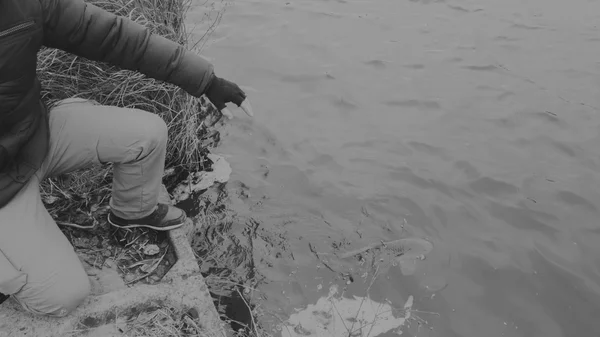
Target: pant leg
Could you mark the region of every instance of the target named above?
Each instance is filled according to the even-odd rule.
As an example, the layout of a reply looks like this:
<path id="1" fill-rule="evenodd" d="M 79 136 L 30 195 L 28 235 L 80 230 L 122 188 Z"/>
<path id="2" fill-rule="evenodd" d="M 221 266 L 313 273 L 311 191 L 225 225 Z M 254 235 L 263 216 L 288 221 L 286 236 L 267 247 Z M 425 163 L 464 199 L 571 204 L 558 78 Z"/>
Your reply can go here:
<path id="1" fill-rule="evenodd" d="M 141 110 L 119 108 L 94 104 L 89 101 L 79 100 L 68 100 L 57 106 L 50 113 L 51 132 L 57 141 L 51 147 L 49 158 L 41 170 L 48 177 L 102 163 L 113 162 L 113 184 L 110 205 L 115 215 L 127 219 L 141 218 L 150 214 L 156 206 L 162 181 L 168 136 L 165 122 L 157 115 Z"/>
<path id="2" fill-rule="evenodd" d="M 64 316 L 77 307 L 87 296 L 90 290 L 89 279 L 72 247 L 42 204 L 39 187 L 39 178 L 35 175 L 9 204 L 0 209 L 0 257 L 5 263 L 0 265 L 0 275 L 13 275 L 12 282 L 4 284 L 8 286 L 2 289 L 2 293 L 7 293 L 27 310 L 33 313 L 54 316 Z"/>
<path id="3" fill-rule="evenodd" d="M 141 217 L 151 212 L 156 202 L 163 171 L 167 135 L 166 126 L 158 116 L 138 110 L 115 108 L 91 104 L 80 100 L 71 100 L 56 107 L 50 114 L 50 152 L 42 167 L 27 185 L 10 203 L 0 210 L 0 271 L 0 275 L 9 275 L 2 291 L 8 293 L 26 309 L 34 313 L 56 316 L 66 315 L 80 304 L 89 293 L 90 285 L 86 274 L 73 248 L 46 210 L 41 200 L 39 184 L 43 178 L 106 162 L 114 162 L 114 176 L 112 208 L 121 217 Z"/>

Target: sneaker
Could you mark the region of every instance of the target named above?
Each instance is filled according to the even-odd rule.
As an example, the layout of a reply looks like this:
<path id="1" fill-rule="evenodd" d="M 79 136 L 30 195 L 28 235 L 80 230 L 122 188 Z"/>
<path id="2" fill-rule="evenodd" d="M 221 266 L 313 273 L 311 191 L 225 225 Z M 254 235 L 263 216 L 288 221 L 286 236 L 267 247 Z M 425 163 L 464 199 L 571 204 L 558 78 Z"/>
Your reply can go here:
<path id="1" fill-rule="evenodd" d="M 124 229 L 140 227 L 153 229 L 160 231 L 168 231 L 183 226 L 187 217 L 186 212 L 176 207 L 161 203 L 159 203 L 155 211 L 149 215 L 143 218 L 130 220 L 124 219 L 117 216 L 111 211 L 108 215 L 107 219 L 110 224 L 116 227 Z"/>

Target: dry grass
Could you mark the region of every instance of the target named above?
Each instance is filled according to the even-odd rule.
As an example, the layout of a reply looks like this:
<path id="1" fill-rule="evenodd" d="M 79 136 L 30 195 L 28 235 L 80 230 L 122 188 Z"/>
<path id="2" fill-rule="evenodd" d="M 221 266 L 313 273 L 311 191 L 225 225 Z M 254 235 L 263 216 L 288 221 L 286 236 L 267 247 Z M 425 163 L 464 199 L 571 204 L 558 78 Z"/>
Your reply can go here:
<path id="1" fill-rule="evenodd" d="M 197 315 L 178 311 L 170 308 L 161 307 L 150 311 L 144 312 L 127 320 L 121 320 L 116 323 L 122 326 L 118 328 L 124 336 L 131 337 L 142 337 L 167 336 L 172 337 L 189 336 L 210 336 L 210 333 L 204 330 L 201 323 L 197 318 Z"/>
<path id="2" fill-rule="evenodd" d="M 43 49 L 39 55 L 38 70 L 43 87 L 43 98 L 51 105 L 58 100 L 75 96 L 95 100 L 102 104 L 121 107 L 137 108 L 159 114 L 169 124 L 170 138 L 168 164 L 197 164 L 202 158 L 202 147 L 198 135 L 203 132 L 203 121 L 206 113 L 198 113 L 205 104 L 173 85 L 147 78 L 140 73 L 121 69 L 102 63 L 89 61 L 55 49 Z M 152 32 L 159 34 L 188 47 L 188 36 L 182 23 L 190 4 L 188 0 L 123 0 L 109 1 L 95 0 L 91 2 L 110 11 L 127 17 L 150 28 Z"/>
<path id="3" fill-rule="evenodd" d="M 160 115 L 169 127 L 169 138 L 166 166 L 177 169 L 178 173 L 188 170 L 201 170 L 210 164 L 206 157 L 208 147 L 218 141 L 218 134 L 209 128 L 222 117 L 207 100 L 195 98 L 173 85 L 147 78 L 139 73 L 122 69 L 103 63 L 95 62 L 53 49 L 42 49 L 38 58 L 38 72 L 43 88 L 42 97 L 50 107 L 59 100 L 71 97 L 79 97 L 93 100 L 106 105 L 141 109 Z M 88 213 L 91 205 L 100 204 L 107 201 L 110 192 L 111 174 L 110 165 L 70 173 L 43 183 L 42 188 L 44 199 L 52 215 L 68 222 L 70 218 L 65 218 L 65 213 L 72 213 L 76 210 L 81 209 Z M 183 24 L 184 18 L 191 4 L 191 0 L 89 0 L 93 3 L 107 10 L 127 17 L 150 28 L 154 32 L 186 46 L 190 49 L 187 33 Z M 211 30 L 222 16 L 222 12 L 206 18 L 216 21 L 209 26 Z"/>
<path id="4" fill-rule="evenodd" d="M 176 337 L 191 337 L 195 336 L 210 337 L 224 337 L 221 331 L 211 331 L 203 327 L 201 320 L 197 312 L 193 309 L 186 311 L 165 307 L 162 303 L 150 302 L 138 307 L 130 309 L 120 313 L 115 313 L 114 317 L 107 318 L 103 317 L 89 319 L 80 321 L 75 329 L 66 333 L 65 336 L 76 337 L 85 336 L 89 337 L 112 336 L 137 337 L 157 337 L 161 336 Z M 90 322 L 93 326 L 87 326 Z"/>

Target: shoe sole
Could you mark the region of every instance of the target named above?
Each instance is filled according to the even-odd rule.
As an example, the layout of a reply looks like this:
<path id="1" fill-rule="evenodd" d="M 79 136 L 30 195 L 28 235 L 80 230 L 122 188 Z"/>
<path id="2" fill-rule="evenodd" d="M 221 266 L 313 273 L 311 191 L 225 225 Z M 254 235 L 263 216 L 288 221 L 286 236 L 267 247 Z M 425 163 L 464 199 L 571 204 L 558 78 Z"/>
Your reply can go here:
<path id="1" fill-rule="evenodd" d="M 152 225 L 141 224 L 137 224 L 125 225 L 126 226 L 116 224 L 114 223 L 110 220 L 110 216 L 108 216 L 107 219 L 108 223 L 115 227 L 122 229 L 135 228 L 147 228 L 159 231 L 167 231 L 175 229 L 180 227 L 184 225 L 185 223 L 185 219 L 182 220 L 181 223 L 173 225 L 161 227 L 152 226 Z"/>

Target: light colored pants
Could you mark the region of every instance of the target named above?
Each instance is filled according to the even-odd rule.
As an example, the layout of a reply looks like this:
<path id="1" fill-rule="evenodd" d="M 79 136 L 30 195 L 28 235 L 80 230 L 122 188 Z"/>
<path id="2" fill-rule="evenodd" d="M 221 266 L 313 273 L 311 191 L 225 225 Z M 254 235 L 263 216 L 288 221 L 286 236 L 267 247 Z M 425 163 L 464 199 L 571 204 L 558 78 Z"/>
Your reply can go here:
<path id="1" fill-rule="evenodd" d="M 132 219 L 146 216 L 151 213 L 156 205 L 164 168 L 167 138 L 167 126 L 159 116 L 144 111 L 103 106 L 79 99 L 69 99 L 62 102 L 50 111 L 50 150 L 47 158 L 38 172 L 8 205 L 0 210 L 0 293 L 9 294 L 30 312 L 53 316 L 64 316 L 77 307 L 89 294 L 90 284 L 86 273 L 74 250 L 47 211 L 41 200 L 39 185 L 43 179 L 98 164 L 109 162 L 114 164 L 114 174 L 111 207 L 117 216 Z"/>

